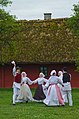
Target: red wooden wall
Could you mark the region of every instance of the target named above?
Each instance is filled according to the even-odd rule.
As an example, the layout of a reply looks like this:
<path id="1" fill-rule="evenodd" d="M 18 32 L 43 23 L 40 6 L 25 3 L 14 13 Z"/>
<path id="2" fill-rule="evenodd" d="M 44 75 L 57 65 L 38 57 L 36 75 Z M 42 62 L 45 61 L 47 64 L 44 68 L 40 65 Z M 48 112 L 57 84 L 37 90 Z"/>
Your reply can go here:
<path id="1" fill-rule="evenodd" d="M 71 82 L 72 88 L 79 88 L 79 72 L 75 71 L 76 69 L 75 65 L 73 64 L 69 64 L 66 63 L 62 64 L 22 64 L 18 65 L 21 66 L 23 71 L 25 71 L 30 79 L 33 80 L 37 78 L 38 78 L 38 77 L 40 70 L 40 66 L 47 66 L 48 68 L 48 77 L 45 78 L 49 78 L 51 70 L 54 69 L 57 71 L 57 72 L 65 66 L 68 68 L 69 73 L 71 73 L 72 77 L 72 81 Z M 12 86 L 12 85 L 14 78 L 12 74 L 12 70 L 13 66 L 8 64 L 3 66 L 0 65 L 0 88 L 11 88 Z M 36 87 L 36 85 L 32 85 L 29 87 Z"/>

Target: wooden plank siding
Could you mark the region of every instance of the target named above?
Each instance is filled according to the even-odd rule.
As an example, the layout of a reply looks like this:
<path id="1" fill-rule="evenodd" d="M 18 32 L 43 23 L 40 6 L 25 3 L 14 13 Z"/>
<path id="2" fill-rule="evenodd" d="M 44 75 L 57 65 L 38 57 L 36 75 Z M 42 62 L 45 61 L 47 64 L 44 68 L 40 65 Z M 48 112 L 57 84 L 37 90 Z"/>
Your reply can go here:
<path id="1" fill-rule="evenodd" d="M 69 64 L 69 63 L 64 64 L 66 63 L 61 64 L 55 63 L 57 64 L 19 64 L 19 66 L 21 66 L 23 71 L 25 71 L 30 79 L 32 80 L 36 80 L 34 79 L 38 78 L 38 77 L 40 70 L 41 65 L 42 66 L 46 66 L 48 69 L 48 76 L 46 78 L 48 79 L 50 75 L 51 70 L 54 69 L 57 71 L 57 72 L 65 66 L 67 66 L 69 72 L 72 76 L 72 78 L 71 82 L 72 88 L 79 88 L 79 72 L 76 71 L 76 68 L 74 64 L 73 63 Z M 12 86 L 12 85 L 14 78 L 12 74 L 12 67 L 13 69 L 12 65 L 3 65 L 5 66 L 0 66 L 0 88 L 11 88 Z M 36 87 L 37 84 L 34 84 L 30 86 L 31 88 Z"/>

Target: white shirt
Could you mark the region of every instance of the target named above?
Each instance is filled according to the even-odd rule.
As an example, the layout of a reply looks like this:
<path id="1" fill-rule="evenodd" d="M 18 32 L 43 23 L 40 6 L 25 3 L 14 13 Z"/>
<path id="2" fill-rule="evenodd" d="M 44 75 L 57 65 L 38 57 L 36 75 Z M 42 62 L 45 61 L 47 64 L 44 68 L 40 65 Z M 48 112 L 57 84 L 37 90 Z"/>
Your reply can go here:
<path id="1" fill-rule="evenodd" d="M 24 84 L 28 83 L 30 86 L 32 83 L 32 81 L 27 77 L 23 77 L 21 83 L 21 84 L 24 83 Z"/>
<path id="2" fill-rule="evenodd" d="M 43 78 L 38 78 L 32 82 L 35 83 L 33 84 L 38 83 L 39 85 L 42 84 L 43 86 L 44 82 L 47 82 L 48 80 L 42 77 Z"/>
<path id="3" fill-rule="evenodd" d="M 58 76 L 50 76 L 49 80 L 48 81 L 45 86 L 47 87 L 51 84 L 58 84 L 58 83 L 62 85 L 63 85 L 63 84 Z"/>
<path id="4" fill-rule="evenodd" d="M 20 89 L 20 83 L 16 83 L 14 80 L 13 85 L 13 89 L 15 87 L 19 89 Z M 13 76 L 15 77 L 17 72 L 16 71 L 16 67 L 14 65 L 13 70 Z"/>

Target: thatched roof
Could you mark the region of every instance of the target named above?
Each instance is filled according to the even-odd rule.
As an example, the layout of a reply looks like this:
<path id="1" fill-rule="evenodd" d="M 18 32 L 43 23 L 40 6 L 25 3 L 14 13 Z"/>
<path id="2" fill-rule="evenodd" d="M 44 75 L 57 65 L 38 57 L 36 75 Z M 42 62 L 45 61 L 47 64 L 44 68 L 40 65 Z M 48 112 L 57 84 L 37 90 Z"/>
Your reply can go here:
<path id="1" fill-rule="evenodd" d="M 65 21 L 68 19 L 54 19 L 50 20 L 34 20 L 28 21 L 24 20 L 22 21 L 18 21 L 19 24 L 21 28 L 21 31 L 16 35 L 15 39 L 18 44 L 16 46 L 16 50 L 17 54 L 15 58 L 10 60 L 14 60 L 18 62 L 27 63 L 51 63 L 58 62 L 56 63 L 67 62 L 74 62 L 75 60 L 75 55 L 74 55 L 76 50 L 79 46 L 79 41 L 73 36 L 68 27 L 67 28 Z"/>

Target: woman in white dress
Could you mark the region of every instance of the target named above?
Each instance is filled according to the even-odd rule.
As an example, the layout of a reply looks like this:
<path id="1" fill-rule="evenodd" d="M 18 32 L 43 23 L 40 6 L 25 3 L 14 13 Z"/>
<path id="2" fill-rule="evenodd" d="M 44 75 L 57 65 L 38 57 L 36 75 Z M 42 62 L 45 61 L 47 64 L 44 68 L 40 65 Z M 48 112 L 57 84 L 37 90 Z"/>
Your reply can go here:
<path id="1" fill-rule="evenodd" d="M 32 81 L 28 78 L 26 73 L 24 72 L 21 73 L 22 79 L 20 89 L 20 93 L 18 97 L 16 98 L 19 100 L 28 102 L 26 101 L 33 101 L 32 94 L 30 89 L 28 85 L 28 84 L 31 85 L 32 83 Z"/>
<path id="2" fill-rule="evenodd" d="M 42 73 L 40 73 L 38 78 L 32 82 L 35 83 L 33 84 L 38 83 L 38 86 L 37 87 L 33 98 L 38 102 L 39 102 L 46 98 L 47 88 L 45 91 L 44 88 L 45 88 L 44 83 L 48 82 L 47 81 L 46 77 L 45 79 L 44 77 L 46 76 Z"/>
<path id="3" fill-rule="evenodd" d="M 48 81 L 45 86 L 47 87 L 45 88 L 49 88 L 48 89 L 46 97 L 43 102 L 45 103 L 43 104 L 46 104 L 48 106 L 55 106 L 64 105 L 64 101 L 62 97 L 62 95 L 60 89 L 57 84 L 60 83 L 63 87 L 63 84 L 58 76 L 56 76 L 56 72 L 57 71 L 53 70 L 51 71 L 51 75 Z"/>
<path id="4" fill-rule="evenodd" d="M 63 79 L 62 81 L 63 76 L 63 72 L 62 71 L 58 71 L 58 77 L 59 77 L 61 82 L 63 83 Z M 60 90 L 62 94 L 62 88 L 63 88 L 61 84 L 59 82 L 58 85 L 60 89 Z"/>

